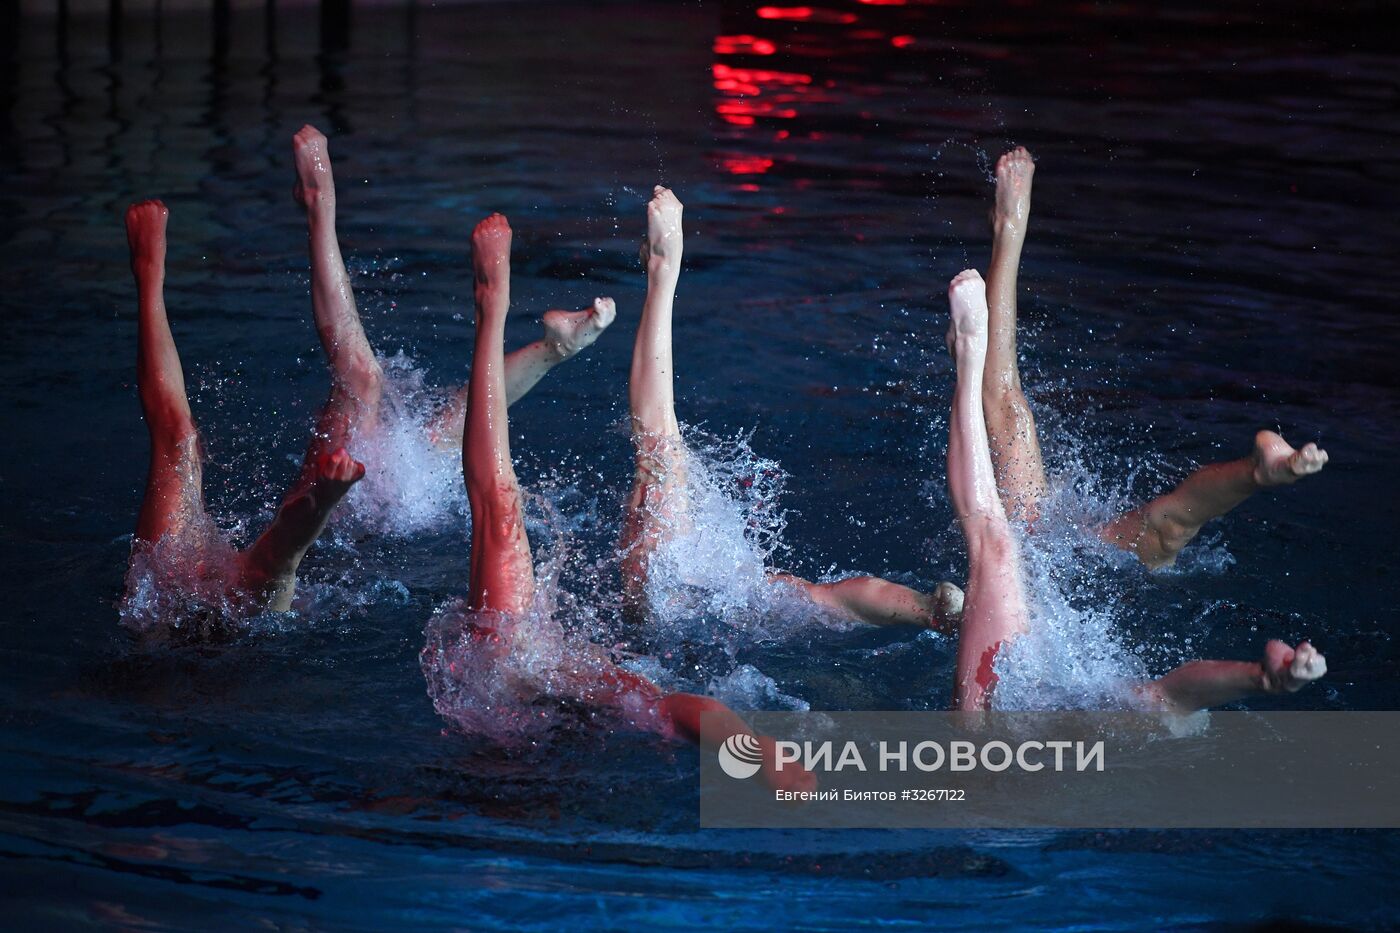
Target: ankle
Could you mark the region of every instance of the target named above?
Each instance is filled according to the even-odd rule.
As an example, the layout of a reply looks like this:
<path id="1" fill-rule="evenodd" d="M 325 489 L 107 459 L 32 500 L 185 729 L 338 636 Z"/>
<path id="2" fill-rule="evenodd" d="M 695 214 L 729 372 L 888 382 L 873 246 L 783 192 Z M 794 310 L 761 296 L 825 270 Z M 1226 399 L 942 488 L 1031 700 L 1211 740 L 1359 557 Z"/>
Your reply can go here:
<path id="1" fill-rule="evenodd" d="M 576 351 L 572 352 L 558 340 L 547 338 L 541 338 L 535 342 L 540 359 L 548 366 L 552 367 L 561 363 L 573 356 Z"/>

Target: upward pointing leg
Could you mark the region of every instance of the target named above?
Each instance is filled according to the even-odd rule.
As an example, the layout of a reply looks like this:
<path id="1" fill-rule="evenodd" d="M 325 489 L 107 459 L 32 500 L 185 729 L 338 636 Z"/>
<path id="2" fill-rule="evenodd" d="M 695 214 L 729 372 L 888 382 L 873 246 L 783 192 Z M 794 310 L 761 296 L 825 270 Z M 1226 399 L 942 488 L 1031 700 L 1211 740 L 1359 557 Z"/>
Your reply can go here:
<path id="1" fill-rule="evenodd" d="M 988 313 L 983 282 L 975 270 L 967 270 L 952 280 L 949 292 L 952 320 L 948 341 L 956 362 L 957 378 L 951 416 L 947 469 L 950 495 L 968 545 L 969 570 L 960 624 L 956 671 L 955 702 L 959 709 L 986 709 L 995 680 L 993 662 L 1004 641 L 1028 629 L 1028 617 L 1018 547 L 997 492 L 980 390 L 983 382 L 988 342 Z"/>
<path id="2" fill-rule="evenodd" d="M 510 299 L 509 289 L 511 229 L 504 215 L 492 214 L 477 225 L 472 236 L 477 330 L 462 450 L 464 476 L 472 513 L 470 609 L 520 614 L 531 608 L 534 591 L 533 562 L 524 523 L 521 494 L 511 460 L 503 352 L 504 334 Z"/>
<path id="3" fill-rule="evenodd" d="M 647 236 L 641 251 L 647 272 L 647 291 L 633 353 L 629 382 L 631 429 L 635 452 L 634 484 L 625 514 L 622 543 L 624 598 L 633 611 L 642 609 L 648 559 L 685 506 L 674 499 L 685 490 L 684 448 L 674 408 L 672 336 L 672 311 L 683 255 L 682 205 L 672 192 L 658 184 L 647 207 Z"/>
<path id="4" fill-rule="evenodd" d="M 997 191 L 992 217 L 993 246 L 986 287 L 989 310 L 988 343 L 982 387 L 984 411 L 998 486 L 1008 515 L 1019 521 L 1034 520 L 1037 503 L 1048 490 L 1034 417 L 1024 394 L 1019 371 L 1016 336 L 1017 322 L 1016 294 L 1019 264 L 1029 220 L 1034 163 L 1026 149 L 1019 147 L 1003 154 L 996 165 Z"/>
<path id="5" fill-rule="evenodd" d="M 324 528 L 335 505 L 364 473 L 364 467 L 345 452 L 359 429 L 370 424 L 376 416 L 382 388 L 382 372 L 363 331 L 337 239 L 335 224 L 336 196 L 326 138 L 312 126 L 305 126 L 292 138 L 297 179 L 293 198 L 306 212 L 311 263 L 313 316 L 331 370 L 332 386 L 305 455 L 302 470 L 286 496 L 272 524 L 245 554 L 245 586 L 261 593 L 274 610 L 289 609 L 297 568 L 307 550 Z"/>
<path id="6" fill-rule="evenodd" d="M 338 242 L 336 230 L 336 195 L 326 137 L 308 124 L 292 138 L 297 179 L 293 198 L 306 212 L 311 263 L 313 312 L 318 335 L 330 366 L 333 382 L 332 405 L 338 407 L 336 423 L 325 426 L 336 436 L 327 436 L 323 442 L 328 449 L 343 446 L 347 435 L 364 420 L 376 415 L 382 384 L 382 371 L 364 332 Z"/>
<path id="7" fill-rule="evenodd" d="M 202 476 L 198 436 L 187 398 L 180 359 L 169 326 L 163 294 L 168 210 L 161 201 L 150 200 L 130 205 L 125 217 L 132 267 L 138 290 L 138 337 L 137 370 L 139 395 L 150 438 L 150 467 L 135 536 L 137 542 L 154 543 L 166 534 L 203 517 Z"/>

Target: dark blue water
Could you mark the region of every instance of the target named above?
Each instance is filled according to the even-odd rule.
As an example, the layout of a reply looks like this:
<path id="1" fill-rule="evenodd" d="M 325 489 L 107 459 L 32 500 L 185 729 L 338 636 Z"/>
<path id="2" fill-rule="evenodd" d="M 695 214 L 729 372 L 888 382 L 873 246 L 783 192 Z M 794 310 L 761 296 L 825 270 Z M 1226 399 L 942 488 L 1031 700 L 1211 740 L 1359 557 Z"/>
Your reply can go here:
<path id="1" fill-rule="evenodd" d="M 303 223 L 290 202 L 289 135 L 307 121 L 331 134 L 340 192 L 340 231 L 371 340 L 433 386 L 464 378 L 472 344 L 467 236 L 478 216 L 502 209 L 516 226 L 513 345 L 533 338 L 537 311 L 613 294 L 621 312 L 612 331 L 511 411 L 520 475 L 561 507 L 578 590 L 606 596 L 606 576 L 585 568 L 609 554 L 630 469 L 624 379 L 644 282 L 635 260 L 645 194 L 658 179 L 682 194 L 689 231 L 676 325 L 680 417 L 723 438 L 751 430 L 750 447 L 785 470 L 787 522 L 775 563 L 800 573 L 871 571 L 923 586 L 960 577 L 965 557 L 941 488 L 950 372 L 942 351 L 947 278 L 966 265 L 986 266 L 990 163 L 1009 143 L 1027 144 L 1039 158 L 1033 225 L 1022 276 L 1025 366 L 1051 464 L 1108 496 L 1158 493 L 1199 463 L 1241 455 L 1260 426 L 1323 443 L 1333 459 L 1321 477 L 1248 503 L 1214 527 L 1171 575 L 1118 567 L 1094 584 L 1114 593 L 1124 643 L 1156 671 L 1182 656 L 1255 657 L 1265 637 L 1312 638 L 1328 655 L 1328 678 L 1279 707 L 1391 710 L 1400 698 L 1396 551 L 1397 329 L 1397 56 L 1375 6 L 1200 4 L 1159 16 L 1148 4 L 870 5 L 832 2 L 812 20 L 760 18 L 753 3 L 406 6 L 356 10 L 347 23 L 296 8 L 153 14 L 38 16 L 4 23 L 0 209 L 0 384 L 4 402 L 0 849 L 7 927 L 426 929 L 687 927 L 1192 929 L 1291 918 L 1356 927 L 1393 923 L 1400 843 L 1386 832 L 709 833 L 697 829 L 696 752 L 645 737 L 577 728 L 533 749 L 509 751 L 443 729 L 417 665 L 428 615 L 467 586 L 459 503 L 421 491 L 431 520 L 410 533 L 368 506 L 308 557 L 299 611 L 226 644 L 142 648 L 120 630 L 115 609 L 147 458 L 134 384 L 135 309 L 119 215 L 129 200 L 159 195 L 172 207 L 168 305 L 211 459 L 206 482 L 213 512 L 236 537 L 257 525 L 292 476 L 326 380 L 309 314 Z M 735 648 L 728 695 L 838 709 L 943 708 L 951 685 L 952 643 L 909 632 L 798 630 Z"/>

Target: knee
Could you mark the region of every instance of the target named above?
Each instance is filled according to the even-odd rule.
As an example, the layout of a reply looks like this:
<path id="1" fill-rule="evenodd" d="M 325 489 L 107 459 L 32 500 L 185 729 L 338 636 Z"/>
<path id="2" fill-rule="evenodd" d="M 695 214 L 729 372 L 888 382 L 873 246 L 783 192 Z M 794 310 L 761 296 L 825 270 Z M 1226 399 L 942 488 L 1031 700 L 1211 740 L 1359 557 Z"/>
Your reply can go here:
<path id="1" fill-rule="evenodd" d="M 201 458 L 202 454 L 198 430 L 188 409 L 170 408 L 148 409 L 146 417 L 153 451 L 171 459 Z"/>
<path id="2" fill-rule="evenodd" d="M 350 354 L 343 360 L 337 362 L 335 378 L 339 385 L 363 402 L 369 404 L 377 403 L 383 391 L 383 372 L 376 358 L 371 354 L 359 352 Z"/>
<path id="3" fill-rule="evenodd" d="M 1017 559 L 1017 542 L 1009 525 L 1003 520 L 999 521 L 988 519 L 968 530 L 969 555 L 973 561 L 993 565 L 1002 565 Z"/>

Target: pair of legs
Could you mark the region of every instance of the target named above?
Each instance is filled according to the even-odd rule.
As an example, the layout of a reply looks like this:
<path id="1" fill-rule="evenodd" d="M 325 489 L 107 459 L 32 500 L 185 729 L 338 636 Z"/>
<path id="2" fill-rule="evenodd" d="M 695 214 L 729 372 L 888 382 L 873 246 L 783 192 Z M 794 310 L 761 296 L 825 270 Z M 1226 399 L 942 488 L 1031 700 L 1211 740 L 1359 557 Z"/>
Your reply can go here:
<path id="1" fill-rule="evenodd" d="M 649 558 L 663 539 L 685 526 L 686 450 L 676 419 L 673 388 L 672 313 L 683 253 L 682 205 L 670 190 L 657 186 L 647 207 L 647 235 L 641 250 L 647 273 L 647 290 L 632 359 L 629 383 L 631 427 L 635 450 L 635 478 L 625 513 L 622 543 L 624 597 L 632 615 L 645 615 L 645 589 Z M 788 574 L 773 574 L 771 580 L 801 589 L 815 602 L 855 619 L 873 624 L 910 624 L 952 631 L 962 604 L 962 592 L 950 583 L 943 583 L 930 595 L 879 578 L 858 577 L 831 583 L 813 583 Z"/>
<path id="2" fill-rule="evenodd" d="M 955 703 L 959 709 L 987 709 L 996 678 L 993 666 L 1001 644 L 1028 630 L 1029 620 L 1018 542 L 1008 519 L 1008 509 L 998 491 L 983 395 L 990 355 L 988 298 L 986 287 L 977 271 L 969 270 L 959 274 L 950 285 L 951 324 L 947 341 L 956 363 L 957 377 L 951 418 L 947 468 L 950 497 L 967 542 L 969 562 L 956 665 Z M 1306 641 L 1294 649 L 1279 641 L 1270 641 L 1260 662 L 1194 661 L 1138 688 L 1141 694 L 1160 708 L 1182 712 L 1228 703 L 1255 693 L 1293 692 L 1326 673 L 1325 659 Z"/>
<path id="3" fill-rule="evenodd" d="M 234 579 L 225 581 L 231 602 L 249 611 L 290 609 L 298 565 L 346 491 L 363 476 L 364 468 L 344 450 L 358 415 L 374 401 L 368 390 L 378 385 L 357 368 L 356 341 L 364 341 L 341 268 L 342 291 L 326 278 L 329 264 L 317 231 L 325 219 L 326 204 L 307 205 L 313 250 L 313 307 L 332 369 L 333 388 L 308 449 L 302 471 L 267 530 L 238 557 Z M 127 211 L 126 222 L 132 267 L 138 290 L 138 388 L 150 439 L 150 469 L 132 548 L 150 547 L 169 535 L 180 535 L 208 522 L 203 500 L 200 442 L 186 394 L 181 364 L 169 325 L 163 293 L 168 209 L 158 200 L 134 203 Z M 298 191 L 330 180 L 328 162 L 322 179 L 315 170 L 301 134 L 297 144 Z M 329 188 L 329 209 L 333 224 L 334 194 Z"/>
<path id="4" fill-rule="evenodd" d="M 269 528 L 238 559 L 238 579 L 229 581 L 229 590 L 253 609 L 285 610 L 290 607 L 298 564 L 327 521 L 333 507 L 365 470 L 346 453 L 357 433 L 376 422 L 383 383 L 382 370 L 363 330 L 336 234 L 336 194 L 327 140 L 315 127 L 305 126 L 293 138 L 296 179 L 293 196 L 307 217 L 314 320 L 332 375 L 331 393 L 320 414 L 299 475 Z M 199 441 L 186 396 L 180 362 L 168 324 L 163 297 L 167 210 L 158 200 L 132 205 L 127 214 L 127 231 L 139 298 L 138 380 L 143 409 L 151 437 L 150 471 L 135 538 L 137 543 L 153 544 L 168 534 L 205 522 Z M 612 307 L 596 307 L 579 312 L 550 311 L 545 316 L 545 337 L 508 356 L 505 372 L 511 403 L 528 392 L 551 367 L 591 344 L 612 319 Z M 438 431 L 460 439 L 466 391 L 463 387 L 443 414 Z"/>
<path id="5" fill-rule="evenodd" d="M 1003 154 L 996 167 L 997 190 L 992 216 L 993 246 L 986 287 L 990 318 L 982 396 L 997 481 L 1006 511 L 1013 520 L 1031 522 L 1048 488 L 1034 419 L 1022 389 L 1016 346 L 1017 307 L 1016 296 L 1018 270 L 1029 220 L 1034 163 L 1024 147 Z M 1311 442 L 1297 451 L 1272 431 L 1259 431 L 1251 454 L 1238 460 L 1201 467 L 1172 491 L 1116 519 L 1099 531 L 1104 540 L 1135 553 L 1148 568 L 1168 567 L 1204 524 L 1228 512 L 1261 489 L 1288 484 L 1323 469 L 1328 455 Z"/>
<path id="6" fill-rule="evenodd" d="M 477 335 L 470 381 L 465 397 L 465 417 L 462 446 L 463 472 L 472 514 L 469 610 L 490 615 L 471 627 L 478 651 L 503 650 L 509 641 L 498 637 L 487 620 L 491 615 L 529 624 L 534 601 L 533 561 L 524 523 L 522 498 L 510 454 L 508 411 L 509 397 L 503 343 L 509 300 L 511 230 L 505 217 L 495 213 L 478 224 L 473 233 Z M 636 722 L 714 749 L 735 733 L 752 734 L 741 718 L 715 699 L 689 694 L 666 694 L 647 679 L 612 664 L 561 670 L 559 675 L 587 681 L 571 684 L 573 691 L 596 705 L 614 708 Z M 791 768 L 776 770 L 774 740 L 757 735 L 763 754 L 763 773 L 772 786 L 790 789 L 808 789 L 815 784 L 810 774 Z M 613 312 L 612 299 L 597 299 L 593 307 Z"/>

